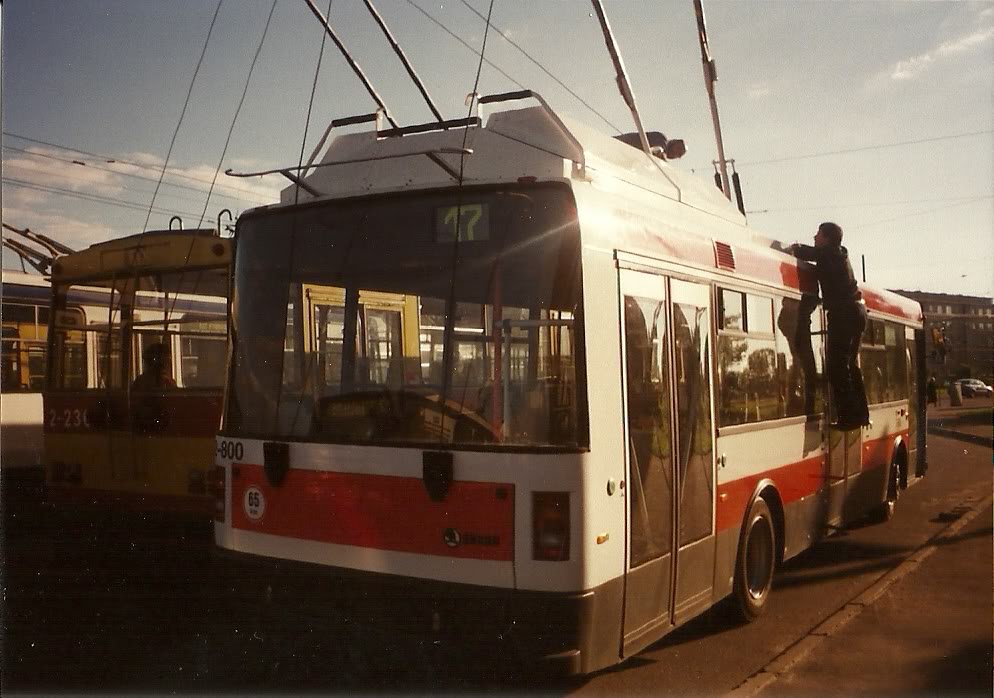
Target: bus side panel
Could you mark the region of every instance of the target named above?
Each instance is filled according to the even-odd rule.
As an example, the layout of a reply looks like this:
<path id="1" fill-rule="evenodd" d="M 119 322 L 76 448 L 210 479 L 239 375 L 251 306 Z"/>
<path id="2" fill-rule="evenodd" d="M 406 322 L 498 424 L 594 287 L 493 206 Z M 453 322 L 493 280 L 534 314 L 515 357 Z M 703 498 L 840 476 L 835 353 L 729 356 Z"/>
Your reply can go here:
<path id="1" fill-rule="evenodd" d="M 738 431 L 729 435 L 719 435 L 716 451 L 724 457 L 724 466 L 718 469 L 718 492 L 716 512 L 716 527 L 719 534 L 715 579 L 717 597 L 719 584 L 723 591 L 729 590 L 733 575 L 739 531 L 757 487 L 763 480 L 770 480 L 776 488 L 784 508 L 785 530 L 785 560 L 809 546 L 822 532 L 826 523 L 827 459 L 822 439 L 821 419 L 803 422 L 793 421 L 781 425 L 773 424 Z"/>
<path id="2" fill-rule="evenodd" d="M 613 257 L 601 251 L 583 248 L 583 280 L 585 328 L 586 375 L 590 431 L 590 454 L 583 459 L 581 499 L 573 518 L 582 570 L 578 588 L 591 589 L 623 576 L 626 566 L 626 488 L 624 426 L 621 359 L 618 276 Z M 620 639 L 620 613 L 617 620 Z M 537 567 L 536 575 L 545 574 Z"/>
<path id="3" fill-rule="evenodd" d="M 859 518 L 886 499 L 890 466 L 895 457 L 895 447 L 899 439 L 907 447 L 909 435 L 908 401 L 901 401 L 870 406 L 871 425 L 862 430 L 861 464 L 858 469 L 850 467 L 850 481 L 848 485 L 847 520 L 853 520 Z"/>
<path id="4" fill-rule="evenodd" d="M 60 498 L 98 501 L 105 505 L 140 509 L 197 511 L 209 514 L 212 505 L 206 491 L 206 472 L 214 463 L 215 435 L 219 421 L 221 398 L 217 391 L 132 396 L 132 417 L 128 419 L 127 396 L 122 393 L 109 394 L 101 391 L 87 391 L 79 393 L 49 393 L 45 395 L 45 463 L 47 483 L 60 488 Z"/>

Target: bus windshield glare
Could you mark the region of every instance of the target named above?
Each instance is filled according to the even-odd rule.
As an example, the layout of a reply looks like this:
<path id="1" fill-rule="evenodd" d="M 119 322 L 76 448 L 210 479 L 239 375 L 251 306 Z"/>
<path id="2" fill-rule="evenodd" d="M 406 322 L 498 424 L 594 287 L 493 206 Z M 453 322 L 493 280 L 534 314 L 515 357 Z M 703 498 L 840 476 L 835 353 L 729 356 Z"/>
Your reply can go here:
<path id="1" fill-rule="evenodd" d="M 584 447 L 588 443 L 582 374 L 580 248 L 574 203 L 566 188 L 532 186 L 327 202 L 245 216 L 239 224 L 233 303 L 233 364 L 225 431 L 231 435 L 340 443 Z"/>

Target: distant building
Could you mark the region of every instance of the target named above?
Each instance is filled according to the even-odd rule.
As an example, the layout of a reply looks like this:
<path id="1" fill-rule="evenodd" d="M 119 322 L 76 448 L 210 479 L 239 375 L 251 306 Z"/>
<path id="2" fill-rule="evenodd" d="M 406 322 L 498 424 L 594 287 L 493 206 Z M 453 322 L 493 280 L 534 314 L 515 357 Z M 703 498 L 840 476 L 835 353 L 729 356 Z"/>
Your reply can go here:
<path id="1" fill-rule="evenodd" d="M 894 290 L 899 294 L 921 303 L 925 319 L 925 336 L 927 360 L 927 373 L 935 376 L 940 383 L 966 377 L 978 378 L 991 385 L 994 376 L 994 305 L 991 297 L 984 297 L 914 291 Z"/>

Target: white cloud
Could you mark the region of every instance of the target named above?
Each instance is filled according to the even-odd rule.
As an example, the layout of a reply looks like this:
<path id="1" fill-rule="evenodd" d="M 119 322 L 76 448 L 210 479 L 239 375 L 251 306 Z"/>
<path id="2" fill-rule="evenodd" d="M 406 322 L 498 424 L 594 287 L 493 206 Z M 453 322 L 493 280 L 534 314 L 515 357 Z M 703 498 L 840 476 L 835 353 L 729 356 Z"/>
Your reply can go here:
<path id="1" fill-rule="evenodd" d="M 754 83 L 746 87 L 746 91 L 747 97 L 751 99 L 760 99 L 767 96 L 771 93 L 771 89 L 768 83 L 762 82 L 764 83 Z"/>
<path id="2" fill-rule="evenodd" d="M 3 210 L 3 221 L 20 228 L 26 227 L 43 234 L 76 249 L 82 249 L 94 243 L 118 237 L 123 233 L 106 224 L 90 222 L 71 217 L 59 212 L 51 212 L 31 201 L 16 200 L 12 202 L 5 190 L 4 195 L 5 202 Z"/>
<path id="3" fill-rule="evenodd" d="M 119 159 L 102 160 L 80 155 L 77 159 L 64 151 L 31 146 L 23 151 L 6 151 L 3 163 L 3 173 L 6 181 L 4 187 L 5 196 L 16 192 L 20 202 L 49 202 L 49 208 L 61 208 L 64 196 L 56 192 L 42 192 L 30 187 L 49 187 L 86 195 L 93 195 L 145 204 L 150 198 L 161 171 L 162 158 L 139 152 L 122 155 Z M 276 203 L 279 199 L 279 191 L 289 184 L 277 175 L 262 178 L 234 179 L 219 171 L 213 190 L 209 212 L 212 217 L 215 211 L 225 207 L 240 210 L 263 204 Z M 156 206 L 178 207 L 191 211 L 201 211 L 217 165 L 200 164 L 188 167 L 170 167 L 162 183 L 178 187 L 162 186 L 156 200 Z"/>
<path id="4" fill-rule="evenodd" d="M 971 51 L 994 38 L 994 26 L 987 26 L 972 31 L 952 39 L 943 42 L 926 52 L 899 61 L 884 72 L 893 81 L 908 81 L 916 79 L 932 66 L 945 59 Z"/>
<path id="5" fill-rule="evenodd" d="M 66 162 L 65 154 L 42 148 L 31 147 L 25 152 L 3 160 L 4 178 L 13 179 L 39 186 L 54 187 L 104 196 L 116 196 L 124 189 L 120 177 L 113 173 L 79 164 Z"/>
<path id="6" fill-rule="evenodd" d="M 244 207 L 273 203 L 279 201 L 279 192 L 290 184 L 279 175 L 247 179 L 233 178 L 224 174 L 224 170 L 230 167 L 236 171 L 259 169 L 268 169 L 272 164 L 240 158 L 224 164 L 217 175 L 211 199 L 229 206 L 233 197 Z M 202 164 L 186 167 L 170 166 L 163 181 L 197 189 L 205 196 L 215 175 L 216 164 Z M 145 166 L 140 168 L 120 161 L 108 166 L 120 172 L 139 175 L 157 180 L 162 167 L 162 158 L 144 153 L 131 153 L 121 159 Z M 195 191 L 183 194 L 195 198 Z"/>

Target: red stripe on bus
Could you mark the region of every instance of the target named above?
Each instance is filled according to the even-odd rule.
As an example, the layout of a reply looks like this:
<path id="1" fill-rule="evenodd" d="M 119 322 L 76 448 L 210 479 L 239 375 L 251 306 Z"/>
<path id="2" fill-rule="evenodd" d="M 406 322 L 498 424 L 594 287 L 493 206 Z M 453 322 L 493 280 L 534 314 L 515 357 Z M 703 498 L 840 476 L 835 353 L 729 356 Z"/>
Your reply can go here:
<path id="1" fill-rule="evenodd" d="M 827 474 L 828 456 L 824 455 L 771 469 L 719 485 L 716 512 L 716 530 L 720 531 L 741 525 L 746 509 L 759 481 L 770 479 L 776 486 L 784 505 L 816 493 L 828 483 Z M 862 443 L 860 473 L 889 464 L 893 455 L 893 445 L 900 435 L 907 441 L 908 431 L 903 431 Z M 850 474 L 855 474 L 855 469 L 851 469 Z"/>
<path id="2" fill-rule="evenodd" d="M 72 433 L 87 434 L 133 430 L 136 435 L 151 436 L 214 437 L 218 431 L 222 406 L 220 390 L 206 394 L 200 391 L 153 394 L 132 393 L 130 403 L 127 394 L 97 391 L 73 394 L 45 393 L 44 398 L 44 429 L 46 433 Z"/>
<path id="3" fill-rule="evenodd" d="M 757 249 L 748 246 L 732 245 L 735 261 L 734 275 L 741 275 L 778 286 L 782 286 L 805 293 L 818 294 L 818 284 L 814 266 L 777 252 Z M 627 247 L 650 249 L 674 259 L 710 267 L 716 266 L 712 242 L 706 238 L 692 237 L 669 238 L 644 229 L 626 231 L 623 242 Z M 867 308 L 915 322 L 923 322 L 923 315 L 920 306 L 917 302 L 888 291 L 860 286 Z"/>
<path id="4" fill-rule="evenodd" d="M 890 464 L 893 456 L 893 452 L 895 441 L 900 435 L 906 443 L 908 439 L 908 431 L 903 431 L 898 433 L 892 434 L 876 439 L 864 442 L 862 448 L 863 449 L 861 458 L 862 464 L 862 470 L 870 470 L 874 468 Z"/>
<path id="5" fill-rule="evenodd" d="M 761 472 L 719 485 L 716 512 L 716 530 L 720 531 L 741 525 L 746 509 L 759 482 L 765 479 L 771 480 L 776 485 L 784 506 L 817 491 L 826 484 L 827 456 L 820 456 Z"/>
<path id="6" fill-rule="evenodd" d="M 883 292 L 861 286 L 860 289 L 867 308 L 917 322 L 923 322 L 923 314 L 920 306 L 917 302 L 890 292 Z"/>
<path id="7" fill-rule="evenodd" d="M 279 487 L 270 486 L 261 465 L 232 465 L 231 519 L 233 528 L 285 537 L 366 548 L 458 558 L 505 561 L 513 560 L 514 506 L 514 486 L 510 484 L 455 481 L 441 503 L 431 500 L 421 478 L 290 469 Z M 249 501 L 249 489 L 257 491 L 254 507 Z"/>

